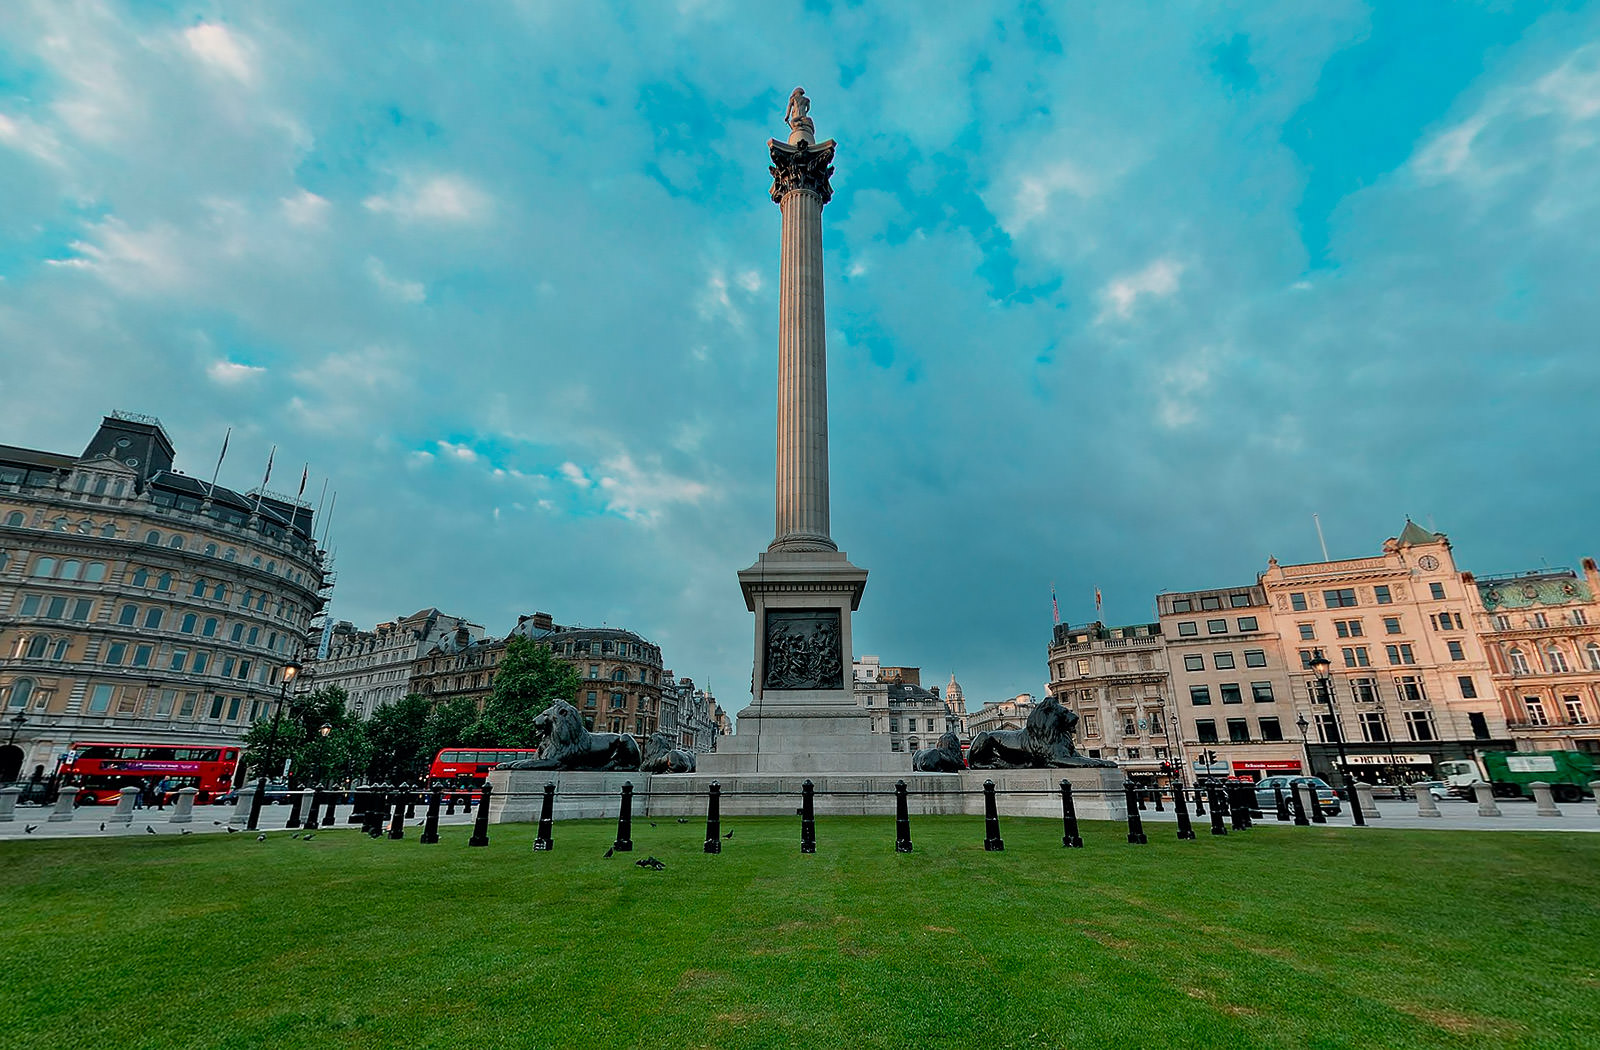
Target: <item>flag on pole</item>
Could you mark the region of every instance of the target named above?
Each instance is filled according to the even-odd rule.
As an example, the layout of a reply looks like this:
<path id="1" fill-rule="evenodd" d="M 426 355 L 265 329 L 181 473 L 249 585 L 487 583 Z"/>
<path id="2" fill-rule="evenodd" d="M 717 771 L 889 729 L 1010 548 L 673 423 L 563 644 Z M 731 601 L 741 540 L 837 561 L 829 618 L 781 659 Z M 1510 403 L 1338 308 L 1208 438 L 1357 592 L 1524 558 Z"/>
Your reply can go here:
<path id="1" fill-rule="evenodd" d="M 262 496 L 264 493 L 269 480 L 277 446 L 273 445 L 269 454 L 269 458 L 264 475 L 263 479 L 256 495 L 256 512 L 259 513 Z"/>
<path id="2" fill-rule="evenodd" d="M 1094 594 L 1096 615 L 1098 616 L 1101 610 L 1102 598 L 1100 587 L 1096 586 Z"/>
<path id="3" fill-rule="evenodd" d="M 231 427 L 228 427 L 225 436 L 210 486 L 208 490 L 208 496 L 214 490 L 223 460 L 226 454 L 231 433 Z"/>
<path id="4" fill-rule="evenodd" d="M 296 499 L 297 504 L 303 496 L 308 480 L 309 465 L 308 462 L 303 470 L 302 477 Z"/>
<path id="5" fill-rule="evenodd" d="M 1053 582 L 1051 586 L 1052 608 L 1054 623 L 1057 625 L 1061 624 L 1057 599 Z"/>

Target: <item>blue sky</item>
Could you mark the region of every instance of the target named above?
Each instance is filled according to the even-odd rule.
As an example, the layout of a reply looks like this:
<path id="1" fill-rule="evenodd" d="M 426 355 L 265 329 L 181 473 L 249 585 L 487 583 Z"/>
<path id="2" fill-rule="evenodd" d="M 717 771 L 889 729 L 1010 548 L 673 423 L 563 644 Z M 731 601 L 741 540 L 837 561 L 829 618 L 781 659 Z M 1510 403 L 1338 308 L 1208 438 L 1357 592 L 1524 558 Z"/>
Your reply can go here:
<path id="1" fill-rule="evenodd" d="M 335 617 L 367 625 L 432 604 L 507 631 L 520 611 L 635 628 L 734 711 L 747 703 L 752 627 L 733 576 L 771 540 L 778 230 L 763 150 L 796 83 L 808 88 L 819 135 L 839 140 L 834 199 L 825 212 L 835 538 L 872 575 L 855 626 L 858 652 L 960 678 L 973 702 L 1043 689 L 1053 581 L 1067 620 L 1091 619 L 1096 584 L 1112 623 L 1152 619 L 1155 591 L 1245 583 L 1267 562 L 1317 558 L 1315 511 L 1335 557 L 1370 554 L 1410 516 L 1449 533 L 1464 567 L 1493 574 L 1596 553 L 1596 275 L 1600 257 L 1600 10 L 1592 3 L 1001 4 L 319 4 L 13 2 L 0 9 L 0 442 L 76 451 L 113 407 L 161 416 L 189 473 L 207 474 L 226 427 L 234 428 L 224 479 L 253 485 L 274 442 L 280 489 L 305 461 L 337 491 Z"/>

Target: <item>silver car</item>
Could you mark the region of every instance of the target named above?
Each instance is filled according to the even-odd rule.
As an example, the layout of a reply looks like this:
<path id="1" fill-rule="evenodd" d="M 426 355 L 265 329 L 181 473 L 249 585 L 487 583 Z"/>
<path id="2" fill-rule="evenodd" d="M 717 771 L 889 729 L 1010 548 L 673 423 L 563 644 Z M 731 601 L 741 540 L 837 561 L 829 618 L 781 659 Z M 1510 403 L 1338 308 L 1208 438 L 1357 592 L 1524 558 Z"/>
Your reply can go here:
<path id="1" fill-rule="evenodd" d="M 1336 815 L 1341 811 L 1340 799 L 1331 786 L 1319 778 L 1300 775 L 1269 776 L 1255 785 L 1257 807 L 1265 811 L 1275 809 L 1277 789 L 1281 788 L 1286 802 L 1292 809 L 1295 786 L 1302 783 L 1310 784 L 1315 791 L 1321 808 L 1325 814 Z"/>

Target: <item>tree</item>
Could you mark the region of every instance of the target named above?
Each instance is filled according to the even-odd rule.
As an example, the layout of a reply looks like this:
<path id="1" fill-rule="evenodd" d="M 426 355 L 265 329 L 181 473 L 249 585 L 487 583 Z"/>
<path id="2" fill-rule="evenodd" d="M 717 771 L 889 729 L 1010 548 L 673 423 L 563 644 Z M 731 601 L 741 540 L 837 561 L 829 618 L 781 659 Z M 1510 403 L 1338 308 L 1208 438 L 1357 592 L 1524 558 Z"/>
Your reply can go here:
<path id="1" fill-rule="evenodd" d="M 396 702 L 377 708 L 365 728 L 370 751 L 366 770 L 370 779 L 390 783 L 412 783 L 427 772 L 433 755 L 429 749 L 432 737 L 429 731 L 432 709 L 430 702 L 423 696 L 413 693 Z"/>
<path id="2" fill-rule="evenodd" d="M 484 746 L 511 748 L 530 748 L 536 746 L 538 739 L 533 727 L 534 719 L 555 699 L 574 700 L 582 681 L 572 666 L 555 658 L 548 647 L 532 640 L 514 636 L 508 639 L 507 648 L 494 676 L 492 690 L 485 703 L 482 715 L 470 732 L 474 743 Z"/>
<path id="3" fill-rule="evenodd" d="M 289 782 L 294 787 L 334 782 L 365 765 L 367 745 L 362 725 L 347 708 L 347 695 L 341 687 L 333 686 L 300 696 L 290 696 L 280 713 L 274 705 L 272 716 L 256 720 L 246 734 L 240 767 L 251 777 L 280 775 L 285 760 L 289 761 Z M 271 770 L 265 769 L 269 742 L 271 746 Z M 330 728 L 326 737 L 320 732 L 324 724 Z M 274 717 L 278 722 L 275 741 L 273 731 Z"/>
<path id="4" fill-rule="evenodd" d="M 435 707 L 426 727 L 427 745 L 425 749 L 429 755 L 435 755 L 442 749 L 477 746 L 480 742 L 473 733 L 480 716 L 476 700 L 470 697 L 459 696 L 441 703 Z"/>

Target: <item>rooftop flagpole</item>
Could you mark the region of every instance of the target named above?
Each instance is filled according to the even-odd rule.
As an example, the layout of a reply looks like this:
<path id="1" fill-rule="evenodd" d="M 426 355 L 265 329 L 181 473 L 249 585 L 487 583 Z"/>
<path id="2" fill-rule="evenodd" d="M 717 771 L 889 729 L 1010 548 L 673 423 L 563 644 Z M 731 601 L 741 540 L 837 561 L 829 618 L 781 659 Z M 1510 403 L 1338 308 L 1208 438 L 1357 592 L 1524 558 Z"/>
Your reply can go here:
<path id="1" fill-rule="evenodd" d="M 207 492 L 207 498 L 210 499 L 215 488 L 220 469 L 228 447 L 229 439 L 231 436 L 231 426 L 226 430 L 224 439 L 211 482 Z"/>

